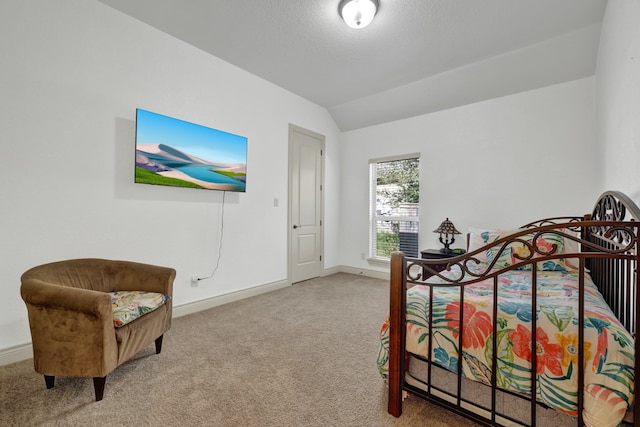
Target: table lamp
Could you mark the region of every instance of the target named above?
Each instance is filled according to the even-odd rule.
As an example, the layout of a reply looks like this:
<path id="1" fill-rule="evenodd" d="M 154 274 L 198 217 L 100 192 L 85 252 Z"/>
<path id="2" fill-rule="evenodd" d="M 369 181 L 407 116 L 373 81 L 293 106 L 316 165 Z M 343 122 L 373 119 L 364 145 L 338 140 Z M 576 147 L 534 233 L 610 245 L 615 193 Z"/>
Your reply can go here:
<path id="1" fill-rule="evenodd" d="M 440 249 L 440 252 L 449 254 L 454 251 L 448 247 L 455 242 L 455 234 L 461 234 L 455 227 L 451 221 L 447 217 L 433 233 L 439 233 L 439 240 L 444 246 L 444 248 Z"/>

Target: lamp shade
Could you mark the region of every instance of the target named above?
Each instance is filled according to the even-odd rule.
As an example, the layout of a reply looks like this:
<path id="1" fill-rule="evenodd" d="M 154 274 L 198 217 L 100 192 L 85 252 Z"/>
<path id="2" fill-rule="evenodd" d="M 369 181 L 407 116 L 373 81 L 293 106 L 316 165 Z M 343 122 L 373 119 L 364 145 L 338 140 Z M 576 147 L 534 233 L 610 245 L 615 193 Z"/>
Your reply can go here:
<path id="1" fill-rule="evenodd" d="M 455 227 L 451 221 L 447 218 L 446 218 L 434 232 L 434 233 L 438 233 L 446 235 L 450 235 L 461 234 Z"/>
<path id="2" fill-rule="evenodd" d="M 340 15 L 348 26 L 355 29 L 363 28 L 371 23 L 378 9 L 378 0 L 342 0 L 339 4 L 338 9 Z"/>

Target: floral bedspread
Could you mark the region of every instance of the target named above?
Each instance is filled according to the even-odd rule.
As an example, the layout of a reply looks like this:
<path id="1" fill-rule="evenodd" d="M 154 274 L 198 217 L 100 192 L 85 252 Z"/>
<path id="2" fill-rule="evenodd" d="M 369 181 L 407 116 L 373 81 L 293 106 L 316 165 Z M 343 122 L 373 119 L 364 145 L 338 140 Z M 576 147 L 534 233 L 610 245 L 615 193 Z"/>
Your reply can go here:
<path id="1" fill-rule="evenodd" d="M 538 401 L 572 416 L 577 416 L 578 348 L 578 276 L 572 272 L 556 272 L 544 271 L 538 273 L 537 302 L 537 340 L 536 393 Z M 633 339 L 612 313 L 591 281 L 588 277 L 585 281 L 585 399 L 583 415 L 586 424 L 590 426 L 618 426 L 633 399 Z M 531 393 L 530 378 L 531 374 L 532 342 L 531 271 L 514 271 L 501 276 L 498 286 L 497 355 L 497 387 L 527 394 Z M 428 357 L 429 311 L 429 288 L 418 284 L 407 291 L 407 322 L 406 347 L 409 352 L 428 358 L 446 369 L 456 372 L 459 361 L 460 306 L 459 289 L 440 287 L 434 288 L 433 327 L 433 354 Z M 464 376 L 490 385 L 491 377 L 493 283 L 491 279 L 468 287 L 465 289 L 462 349 L 462 366 Z M 386 378 L 388 371 L 389 318 L 380 329 L 381 344 L 377 362 L 380 373 Z"/>

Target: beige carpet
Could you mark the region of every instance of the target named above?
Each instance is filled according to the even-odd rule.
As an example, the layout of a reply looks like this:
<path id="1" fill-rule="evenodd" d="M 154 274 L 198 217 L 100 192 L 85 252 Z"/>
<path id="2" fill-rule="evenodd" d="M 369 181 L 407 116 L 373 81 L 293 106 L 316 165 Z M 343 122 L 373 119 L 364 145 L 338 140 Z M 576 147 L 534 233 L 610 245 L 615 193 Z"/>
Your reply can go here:
<path id="1" fill-rule="evenodd" d="M 153 344 L 107 377 L 104 401 L 95 402 L 92 381 L 88 379 L 56 378 L 56 387 L 47 391 L 42 376 L 35 373 L 30 360 L 0 367 L 0 423 L 4 426 L 368 426 L 472 426 L 471 422 L 415 397 L 409 397 L 405 402 L 403 416 L 397 419 L 386 413 L 387 388 L 376 369 L 379 330 L 388 309 L 388 291 L 386 281 L 345 274 L 337 274 L 302 283 L 277 291 L 175 319 L 172 328 L 165 336 L 162 354 L 155 355 Z"/>

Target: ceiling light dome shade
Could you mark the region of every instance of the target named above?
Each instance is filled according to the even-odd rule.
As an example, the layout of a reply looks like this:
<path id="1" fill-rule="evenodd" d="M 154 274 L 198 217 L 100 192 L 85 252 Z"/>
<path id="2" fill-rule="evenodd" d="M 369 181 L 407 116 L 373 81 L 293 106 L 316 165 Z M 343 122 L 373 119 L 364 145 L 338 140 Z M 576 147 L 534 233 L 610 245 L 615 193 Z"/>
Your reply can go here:
<path id="1" fill-rule="evenodd" d="M 338 9 L 341 16 L 347 25 L 352 28 L 357 29 L 363 28 L 370 24 L 376 13 L 379 5 L 377 0 L 342 0 L 339 5 Z"/>

